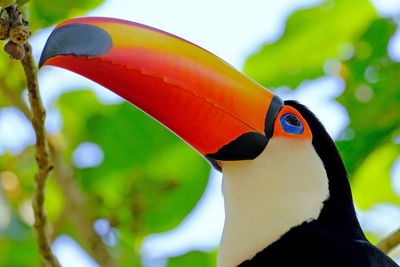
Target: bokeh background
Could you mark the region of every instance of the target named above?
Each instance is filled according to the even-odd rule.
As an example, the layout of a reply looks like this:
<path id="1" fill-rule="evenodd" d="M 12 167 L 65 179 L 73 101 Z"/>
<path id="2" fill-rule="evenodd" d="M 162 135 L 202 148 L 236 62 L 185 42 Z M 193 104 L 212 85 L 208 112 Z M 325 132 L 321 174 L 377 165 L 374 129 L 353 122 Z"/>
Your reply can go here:
<path id="1" fill-rule="evenodd" d="M 370 241 L 375 243 L 400 227 L 400 29 L 400 0 L 283 0 L 279 1 L 265 0 L 204 0 L 200 1 L 176 0 L 32 0 L 26 5 L 33 34 L 31 41 L 37 59 L 52 28 L 57 22 L 78 16 L 108 16 L 136 21 L 173 33 L 197 44 L 214 53 L 285 99 L 296 99 L 309 106 L 319 117 L 335 140 L 348 170 L 360 222 Z M 46 127 L 48 131 L 54 169 L 48 181 L 45 204 L 49 219 L 54 252 L 63 266 L 215 266 L 217 249 L 223 226 L 223 201 L 220 190 L 221 175 L 211 170 L 206 161 L 179 139 L 153 120 L 105 89 L 79 76 L 60 69 L 45 67 L 39 74 L 42 95 L 47 113 Z M 35 240 L 31 204 L 35 167 L 34 156 L 34 133 L 27 117 L 26 85 L 20 64 L 9 59 L 5 53 L 0 52 L 0 266 L 42 266 Z M 399 261 L 399 250 L 395 249 L 390 255 Z"/>

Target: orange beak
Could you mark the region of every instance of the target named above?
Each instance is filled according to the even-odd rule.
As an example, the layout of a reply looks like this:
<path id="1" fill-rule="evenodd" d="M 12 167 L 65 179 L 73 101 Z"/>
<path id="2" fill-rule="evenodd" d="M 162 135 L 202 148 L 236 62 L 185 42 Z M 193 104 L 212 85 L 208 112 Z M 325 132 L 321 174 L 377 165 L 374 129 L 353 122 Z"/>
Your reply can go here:
<path id="1" fill-rule="evenodd" d="M 148 114 L 171 130 L 213 163 L 218 168 L 217 161 L 254 159 L 263 151 L 272 135 L 275 118 L 283 105 L 282 100 L 211 53 L 187 41 L 162 31 L 140 24 L 116 19 L 91 17 L 74 19 L 64 22 L 57 26 L 48 39 L 40 60 L 40 65 L 51 65 L 65 68 L 82 75 L 108 88 Z"/>

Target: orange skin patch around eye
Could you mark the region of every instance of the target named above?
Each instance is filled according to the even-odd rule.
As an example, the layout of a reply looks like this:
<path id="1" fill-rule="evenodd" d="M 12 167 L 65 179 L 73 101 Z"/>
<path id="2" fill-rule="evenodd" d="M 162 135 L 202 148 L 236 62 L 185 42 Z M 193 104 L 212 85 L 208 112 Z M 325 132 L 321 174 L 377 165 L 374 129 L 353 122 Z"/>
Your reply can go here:
<path id="1" fill-rule="evenodd" d="M 278 114 L 275 120 L 273 137 L 277 137 L 282 136 L 290 138 L 303 139 L 307 139 L 311 141 L 312 141 L 312 134 L 307 122 L 306 121 L 296 109 L 290 106 L 285 105 Z M 286 114 L 292 114 L 294 115 L 302 122 L 303 126 L 303 132 L 300 134 L 292 134 L 285 131 L 282 126 L 280 121 L 281 117 Z"/>

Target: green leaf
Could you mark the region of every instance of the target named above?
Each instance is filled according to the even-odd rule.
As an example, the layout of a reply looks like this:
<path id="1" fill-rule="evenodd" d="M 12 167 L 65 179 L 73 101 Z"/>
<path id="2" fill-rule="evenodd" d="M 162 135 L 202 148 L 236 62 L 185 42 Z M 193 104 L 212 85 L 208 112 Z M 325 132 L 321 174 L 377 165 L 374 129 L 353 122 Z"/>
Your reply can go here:
<path id="1" fill-rule="evenodd" d="M 26 148 L 23 152 L 18 155 L 11 155 L 6 153 L 0 157 L 0 173 L 4 171 L 9 171 L 13 173 L 16 177 L 18 181 L 17 187 L 11 192 L 6 192 L 8 197 L 9 204 L 15 209 L 18 209 L 19 204 L 23 201 L 32 197 L 33 189 L 33 180 L 37 167 L 34 160 L 35 155 L 35 151 L 33 146 L 31 146 Z"/>
<path id="2" fill-rule="evenodd" d="M 85 206 L 91 213 L 92 218 L 108 218 L 121 233 L 120 244 L 115 250 L 121 255 L 120 263 L 137 263 L 140 244 L 144 236 L 150 233 L 166 231 L 176 227 L 194 207 L 201 196 L 207 183 L 210 167 L 208 163 L 194 150 L 164 127 L 145 114 L 128 103 L 124 103 L 117 105 L 101 105 L 95 98 L 92 92 L 84 91 L 75 91 L 62 95 L 58 104 L 64 119 L 64 131 L 66 146 L 72 148 L 65 150 L 64 158 L 70 159 L 74 149 L 82 142 L 92 142 L 98 144 L 104 152 L 104 160 L 98 167 L 81 169 L 76 170 L 76 176 L 87 198 Z M 137 249 L 132 251 L 133 242 Z"/>
<path id="3" fill-rule="evenodd" d="M 30 15 L 30 30 L 34 31 L 41 28 L 47 27 L 66 19 L 75 17 L 83 15 L 87 11 L 92 9 L 100 5 L 105 0 L 59 0 L 55 1 L 41 0 L 35 0 L 28 3 L 27 6 L 29 7 Z"/>
<path id="4" fill-rule="evenodd" d="M 46 184 L 46 199 L 50 201 L 46 201 L 44 206 L 50 222 L 55 222 L 56 220 L 60 215 L 65 206 L 65 201 L 64 194 L 62 189 L 58 183 L 56 183 L 54 179 L 49 179 Z"/>
<path id="5" fill-rule="evenodd" d="M 186 266 L 195 267 L 212 267 L 216 266 L 217 258 L 217 253 L 216 251 L 208 253 L 203 252 L 199 251 L 192 251 L 188 253 L 181 256 L 170 258 L 167 267 L 188 267 Z"/>
<path id="6" fill-rule="evenodd" d="M 355 44 L 355 57 L 347 62 L 343 62 L 344 77 L 346 80 L 346 89 L 342 95 L 337 100 L 346 107 L 350 120 L 349 130 L 353 133 L 350 137 L 337 142 L 338 147 L 341 152 L 348 171 L 351 178 L 353 173 L 368 155 L 378 147 L 391 142 L 395 135 L 399 133 L 400 129 L 400 86 L 399 82 L 400 72 L 400 64 L 391 60 L 387 53 L 387 45 L 389 41 L 396 29 L 396 25 L 389 19 L 378 19 L 372 23 L 368 31 Z"/>
<path id="7" fill-rule="evenodd" d="M 366 158 L 354 174 L 352 182 L 352 188 L 354 200 L 357 206 L 361 209 L 367 209 L 376 203 L 381 202 L 386 202 L 400 204 L 400 200 L 399 196 L 396 196 L 391 187 L 390 172 L 393 163 L 400 156 L 400 145 L 389 143 L 377 149 Z"/>
<path id="8" fill-rule="evenodd" d="M 0 108 L 9 106 L 13 104 L 11 100 L 15 95 L 18 99 L 22 92 L 26 87 L 26 82 L 24 78 L 23 70 L 19 61 L 10 59 L 6 53 L 2 52 L 0 54 Z M 3 47 L 6 42 L 0 41 L 0 45 Z"/>
<path id="9" fill-rule="evenodd" d="M 201 156 L 185 143 L 179 140 L 179 142 L 175 143 L 160 150 L 158 154 L 151 160 L 147 164 L 146 172 L 158 185 L 155 191 L 152 185 L 148 184 L 145 192 L 149 195 L 146 197 L 148 208 L 143 215 L 149 232 L 161 232 L 171 229 L 179 224 L 193 208 L 200 198 L 203 192 L 207 182 L 207 178 L 209 174 L 210 168 L 206 162 Z"/>
<path id="10" fill-rule="evenodd" d="M 0 258 L 0 266 L 31 266 L 36 264 L 40 260 L 39 251 L 37 245 L 35 242 L 35 237 L 33 231 L 31 227 L 28 228 L 25 224 L 21 222 L 14 213 L 10 224 L 5 233 L 6 234 L 0 233 L 0 254 L 2 255 Z"/>
<path id="11" fill-rule="evenodd" d="M 323 68 L 324 63 L 328 58 L 332 58 L 338 57 L 338 50 L 340 45 L 344 43 L 354 43 L 370 24 L 371 21 L 377 17 L 376 13 L 370 2 L 366 0 L 356 0 L 352 1 L 342 0 L 330 0 L 317 7 L 310 9 L 295 12 L 288 20 L 285 32 L 281 39 L 274 43 L 265 45 L 256 53 L 249 57 L 244 67 L 244 72 L 258 82 L 267 87 L 276 87 L 285 85 L 294 88 L 298 86 L 303 80 L 316 78 L 324 75 Z"/>
<path id="12" fill-rule="evenodd" d="M 0 6 L 1 8 L 5 8 L 11 6 L 14 2 L 14 0 L 0 0 Z"/>
<path id="13" fill-rule="evenodd" d="M 17 0 L 17 3 L 18 7 L 24 5 L 29 2 L 31 1 L 29 0 Z"/>

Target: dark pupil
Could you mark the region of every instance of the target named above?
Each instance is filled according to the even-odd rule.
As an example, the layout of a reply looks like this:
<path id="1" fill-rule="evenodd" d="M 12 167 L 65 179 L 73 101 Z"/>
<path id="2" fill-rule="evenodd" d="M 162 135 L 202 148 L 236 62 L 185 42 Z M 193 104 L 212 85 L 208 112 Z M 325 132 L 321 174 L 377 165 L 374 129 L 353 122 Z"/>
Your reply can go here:
<path id="1" fill-rule="evenodd" d="M 301 124 L 300 120 L 295 116 L 294 115 L 290 115 L 286 117 L 285 120 L 286 123 L 293 126 L 300 126 Z"/>

